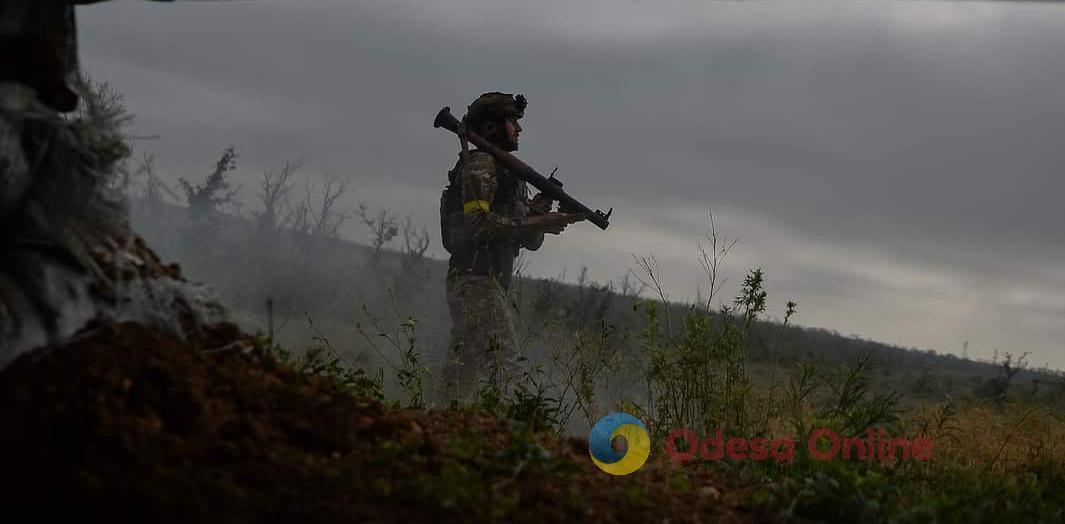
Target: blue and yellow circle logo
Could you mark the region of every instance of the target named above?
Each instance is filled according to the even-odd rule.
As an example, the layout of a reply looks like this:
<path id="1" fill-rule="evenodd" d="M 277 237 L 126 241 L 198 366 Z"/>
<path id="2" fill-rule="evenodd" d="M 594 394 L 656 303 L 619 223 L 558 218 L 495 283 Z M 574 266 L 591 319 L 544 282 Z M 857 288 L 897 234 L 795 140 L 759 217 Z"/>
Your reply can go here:
<path id="1" fill-rule="evenodd" d="M 650 440 L 649 433 L 643 422 L 629 414 L 623 413 L 611 413 L 598 421 L 593 427 L 589 435 L 589 452 L 594 463 L 602 470 L 613 475 L 627 475 L 639 469 L 646 461 L 650 452 Z M 625 451 L 617 451 L 612 444 L 618 436 L 623 437 L 627 445 Z"/>

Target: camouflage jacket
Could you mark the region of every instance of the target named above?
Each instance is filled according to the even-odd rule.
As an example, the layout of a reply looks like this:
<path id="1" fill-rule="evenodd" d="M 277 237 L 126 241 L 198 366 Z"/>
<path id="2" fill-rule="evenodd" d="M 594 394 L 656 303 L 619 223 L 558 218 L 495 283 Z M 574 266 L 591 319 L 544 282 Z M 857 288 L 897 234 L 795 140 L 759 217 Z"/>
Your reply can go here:
<path id="1" fill-rule="evenodd" d="M 524 218 L 530 214 L 528 189 L 525 182 L 496 164 L 492 156 L 486 152 L 475 150 L 469 153 L 469 168 L 464 170 L 461 158 L 451 173 L 451 190 L 461 194 L 452 196 L 455 202 L 445 217 L 445 232 L 451 252 L 449 276 L 468 274 L 495 275 L 504 289 L 509 287 L 514 261 L 521 248 L 536 250 L 543 244 L 544 233 L 530 230 L 524 223 Z"/>

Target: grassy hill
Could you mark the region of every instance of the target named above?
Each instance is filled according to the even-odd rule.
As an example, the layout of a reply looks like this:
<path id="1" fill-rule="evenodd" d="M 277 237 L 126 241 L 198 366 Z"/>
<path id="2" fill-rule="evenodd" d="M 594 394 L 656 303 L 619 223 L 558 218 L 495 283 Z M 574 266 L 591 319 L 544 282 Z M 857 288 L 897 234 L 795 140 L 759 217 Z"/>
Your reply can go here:
<path id="1" fill-rule="evenodd" d="M 211 284 L 243 329 L 273 333 L 276 340 L 286 347 L 301 349 L 327 343 L 343 356 L 372 370 L 403 360 L 395 344 L 410 344 L 400 326 L 408 318 L 414 319 L 413 343 L 419 365 L 431 372 L 439 368 L 446 355 L 449 327 L 443 289 L 447 261 L 424 257 L 406 246 L 394 251 L 389 245 L 404 244 L 402 235 L 378 249 L 328 235 L 310 235 L 279 227 L 263 229 L 255 220 L 220 213 L 194 220 L 188 208 L 134 201 L 133 225 L 164 258 L 179 262 L 190 279 Z M 925 349 L 904 348 L 821 329 L 800 327 L 763 320 L 756 315 L 744 340 L 746 369 L 758 384 L 767 385 L 803 361 L 827 370 L 849 365 L 866 356 L 875 386 L 899 391 L 907 404 L 924 399 L 969 396 L 989 398 L 1002 395 L 1007 387 L 1017 390 L 1052 390 L 1065 387 L 1059 372 L 1031 369 L 1015 355 L 992 362 L 974 361 Z M 530 365 L 559 368 L 550 361 L 564 358 L 574 344 L 597 341 L 599 354 L 590 356 L 628 369 L 611 371 L 621 384 L 601 384 L 606 405 L 643 394 L 638 390 L 647 361 L 638 336 L 647 326 L 648 293 L 638 295 L 635 280 L 628 278 L 604 284 L 587 281 L 582 271 L 575 282 L 521 277 L 515 280 L 513 298 L 519 334 Z M 657 303 L 660 336 L 678 335 L 689 313 L 705 314 L 690 305 Z M 714 318 L 721 312 L 704 313 Z"/>
<path id="2" fill-rule="evenodd" d="M 99 316 L 68 340 L 22 354 L 0 370 L 0 418 L 9 423 L 0 434 L 0 514 L 15 522 L 46 520 L 189 522 L 419 522 L 662 521 L 677 522 L 1060 522 L 1065 519 L 1065 388 L 1058 374 L 1030 371 L 1012 354 L 997 363 L 978 363 L 765 321 L 763 273 L 752 269 L 728 306 L 715 311 L 645 299 L 625 280 L 611 284 L 519 278 L 514 295 L 526 361 L 491 369 L 473 397 L 441 409 L 435 372 L 446 353 L 447 323 L 442 302 L 443 263 L 422 257 L 420 234 L 398 252 L 341 241 L 336 235 L 340 215 L 329 211 L 330 189 L 319 206 L 295 205 L 282 222 L 272 206 L 244 219 L 216 212 L 234 154 L 229 149 L 205 183 L 184 185 L 191 208 L 164 205 L 157 196 L 134 202 L 133 225 L 163 257 L 124 233 L 93 245 L 106 298 L 144 315 Z M 611 476 L 591 461 L 588 427 L 609 412 L 634 415 L 645 427 L 650 459 L 626 476 Z M 213 285 L 243 328 L 194 311 L 186 296 L 152 292 L 181 282 L 182 270 L 163 261 L 184 264 L 186 277 Z M 614 452 L 629 453 L 645 440 L 637 431 L 609 441 Z M 365 217 L 385 241 L 393 229 L 387 213 Z M 142 283 L 149 300 L 128 300 Z"/>
<path id="3" fill-rule="evenodd" d="M 407 522 L 657 521 L 684 522 L 1056 522 L 1065 517 L 1064 395 L 1056 383 L 1036 390 L 996 367 L 758 320 L 763 293 L 758 272 L 749 274 L 732 309 L 711 314 L 681 305 L 659 303 L 590 283 L 522 280 L 517 293 L 530 356 L 523 373 L 483 383 L 475 399 L 446 409 L 430 409 L 435 336 L 430 295 L 438 292 L 441 263 L 327 238 L 311 243 L 294 235 L 259 236 L 249 222 L 217 216 L 217 222 L 184 222 L 183 209 L 167 208 L 174 221 L 139 231 L 171 243 L 191 276 L 214 283 L 224 298 L 251 310 L 270 296 L 281 307 L 307 308 L 313 338 L 306 351 L 290 351 L 275 338 L 248 335 L 225 323 L 184 340 L 132 323 L 94 326 L 65 345 L 28 352 L 0 371 L 0 414 L 18 429 L 0 433 L 6 465 L 0 474 L 0 511 L 17 520 L 57 518 L 232 522 L 279 520 Z M 579 422 L 593 422 L 609 411 L 626 411 L 647 422 L 651 460 L 629 476 L 613 477 L 593 466 Z M 751 458 L 758 438 L 792 444 L 791 451 L 765 459 Z M 920 438 L 935 444 L 926 460 L 909 454 Z M 834 446 L 831 435 L 869 440 Z M 255 328 L 264 319 L 246 311 L 242 320 Z M 340 332 L 332 341 L 321 334 L 332 322 Z M 415 332 L 404 311 L 421 312 Z M 919 370 L 927 377 L 916 390 L 909 382 Z M 749 453 L 735 451 L 734 438 L 750 443 Z M 358 326 L 341 313 L 354 311 Z M 378 356 L 358 360 L 359 350 Z"/>

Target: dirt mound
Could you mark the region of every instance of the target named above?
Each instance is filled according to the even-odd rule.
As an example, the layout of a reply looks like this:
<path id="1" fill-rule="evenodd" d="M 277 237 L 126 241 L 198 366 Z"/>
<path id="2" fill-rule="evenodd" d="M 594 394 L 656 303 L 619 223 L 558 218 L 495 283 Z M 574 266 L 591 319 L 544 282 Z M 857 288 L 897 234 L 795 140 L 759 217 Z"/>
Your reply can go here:
<path id="1" fill-rule="evenodd" d="M 247 522 L 252 521 L 532 521 L 585 519 L 599 521 L 702 521 L 727 516 L 748 522 L 753 516 L 734 513 L 729 492 L 704 477 L 656 462 L 627 477 L 613 478 L 592 466 L 585 441 L 524 432 L 507 422 L 464 411 L 423 411 L 390 409 L 375 401 L 352 398 L 331 381 L 298 373 L 257 352 L 235 326 L 221 323 L 186 341 L 130 323 L 96 327 L 62 347 L 47 348 L 23 355 L 0 372 L 0 416 L 6 423 L 1 435 L 0 514 L 94 520 Z"/>

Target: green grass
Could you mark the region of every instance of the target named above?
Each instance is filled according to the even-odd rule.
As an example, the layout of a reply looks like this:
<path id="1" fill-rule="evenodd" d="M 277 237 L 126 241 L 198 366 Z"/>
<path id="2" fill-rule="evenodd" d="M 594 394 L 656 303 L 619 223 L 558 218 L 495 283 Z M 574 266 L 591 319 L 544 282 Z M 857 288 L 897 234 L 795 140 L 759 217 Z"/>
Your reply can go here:
<path id="1" fill-rule="evenodd" d="M 734 303 L 713 314 L 693 307 L 672 336 L 662 333 L 659 303 L 644 301 L 640 306 L 645 328 L 637 335 L 645 359 L 628 363 L 646 384 L 645 397 L 626 399 L 615 408 L 630 411 L 647 422 L 659 444 L 672 428 L 690 428 L 705 436 L 720 428 L 733 437 L 792 437 L 797 444 L 794 461 L 691 461 L 668 482 L 677 494 L 691 493 L 688 469 L 694 474 L 703 468 L 751 487 L 740 505 L 765 511 L 777 520 L 889 522 L 1060 522 L 1065 506 L 1065 425 L 1059 416 L 1060 398 L 1046 395 L 1009 395 L 998 399 L 928 402 L 904 409 L 900 392 L 874 387 L 877 370 L 867 355 L 839 368 L 820 369 L 809 362 L 774 372 L 774 382 L 755 382 L 747 372 L 746 337 L 765 304 L 761 270 L 751 271 Z M 395 484 L 379 481 L 382 496 L 400 489 L 405 495 L 435 500 L 444 508 L 469 507 L 484 503 L 478 490 L 485 478 L 512 477 L 533 470 L 565 476 L 565 466 L 535 443 L 534 434 L 550 430 L 561 433 L 578 407 L 597 417 L 613 409 L 595 408 L 596 382 L 601 379 L 611 334 L 603 325 L 600 334 L 582 330 L 558 356 L 550 373 L 538 365 L 500 386 L 494 377 L 470 409 L 514 421 L 514 437 L 506 447 L 486 457 L 476 434 L 451 440 L 450 453 L 460 460 L 431 475 L 418 475 Z M 815 460 L 806 449 L 806 438 L 814 428 L 829 428 L 843 436 L 862 435 L 869 428 L 882 428 L 892 436 L 931 438 L 934 444 L 932 461 Z M 371 380 L 361 370 L 346 364 L 325 340 L 318 347 L 298 357 L 276 348 L 279 358 L 310 374 L 332 376 L 354 394 L 381 397 L 382 376 Z M 416 350 L 413 320 L 403 321 L 395 348 L 404 364 L 393 367 L 412 407 L 420 407 L 421 365 Z M 496 496 L 491 501 L 499 515 L 509 514 L 517 500 Z M 642 492 L 628 487 L 621 495 L 631 507 L 643 507 Z"/>

